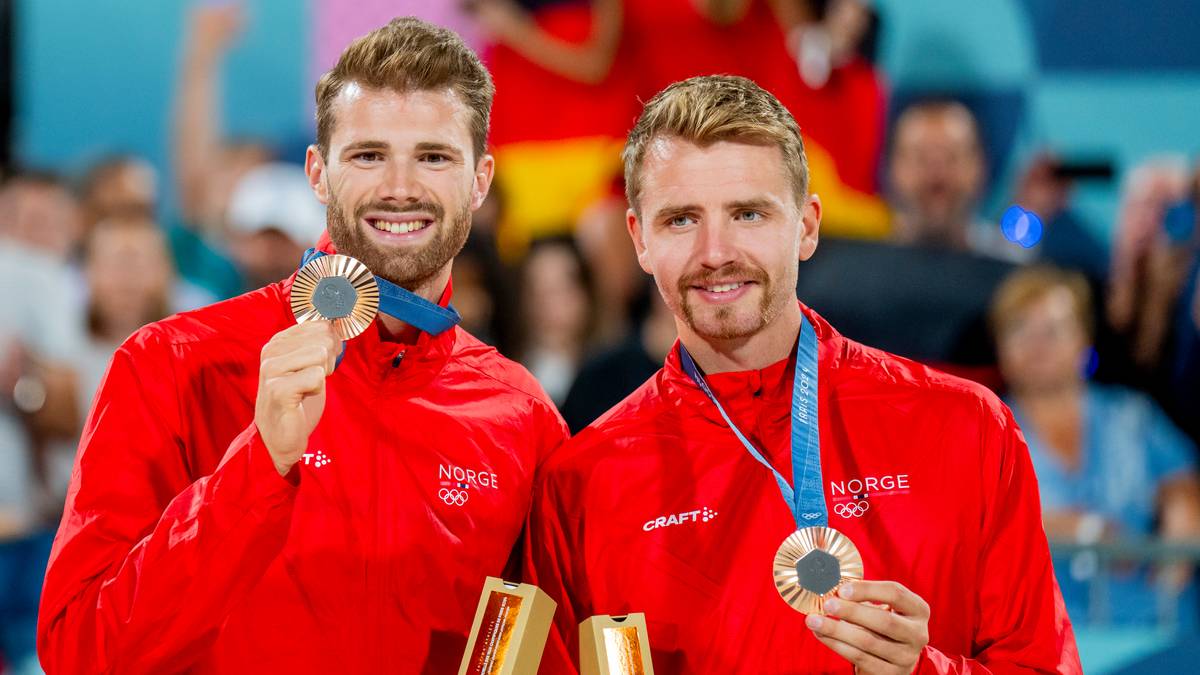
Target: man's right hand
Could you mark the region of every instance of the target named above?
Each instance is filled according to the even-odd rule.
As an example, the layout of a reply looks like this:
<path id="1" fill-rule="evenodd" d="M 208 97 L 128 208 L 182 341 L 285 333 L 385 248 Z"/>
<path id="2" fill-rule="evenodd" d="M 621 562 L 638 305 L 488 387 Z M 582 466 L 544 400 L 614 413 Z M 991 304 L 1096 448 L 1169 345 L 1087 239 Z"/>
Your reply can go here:
<path id="1" fill-rule="evenodd" d="M 259 383 L 255 409 L 255 423 L 279 473 L 285 476 L 306 451 L 308 438 L 321 418 L 326 400 L 326 377 L 332 373 L 342 346 L 329 321 L 314 321 L 292 326 L 276 334 L 264 347 L 261 354 Z"/>

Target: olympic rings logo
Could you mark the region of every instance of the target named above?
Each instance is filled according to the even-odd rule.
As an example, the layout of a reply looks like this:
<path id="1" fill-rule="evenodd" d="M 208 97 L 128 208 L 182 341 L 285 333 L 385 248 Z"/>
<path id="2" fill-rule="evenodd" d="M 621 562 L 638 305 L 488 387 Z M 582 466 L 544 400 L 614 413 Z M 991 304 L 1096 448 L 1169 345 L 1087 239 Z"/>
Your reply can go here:
<path id="1" fill-rule="evenodd" d="M 861 517 L 869 510 L 870 504 L 866 501 L 861 501 L 857 502 L 847 502 L 835 505 L 834 510 L 835 514 L 844 518 Z"/>
<path id="2" fill-rule="evenodd" d="M 448 505 L 452 505 L 463 506 L 467 501 L 469 497 L 468 492 L 456 489 L 440 488 L 438 495 L 441 500 Z"/>

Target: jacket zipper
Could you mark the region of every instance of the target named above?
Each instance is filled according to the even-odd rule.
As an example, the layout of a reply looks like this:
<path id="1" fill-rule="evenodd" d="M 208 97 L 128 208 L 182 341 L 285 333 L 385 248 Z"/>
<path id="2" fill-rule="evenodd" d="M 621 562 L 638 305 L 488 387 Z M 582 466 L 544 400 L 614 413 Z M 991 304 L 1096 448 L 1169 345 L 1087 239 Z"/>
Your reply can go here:
<path id="1" fill-rule="evenodd" d="M 406 349 L 405 351 L 400 351 L 394 358 L 392 362 L 392 367 L 395 368 L 399 367 L 406 353 Z"/>

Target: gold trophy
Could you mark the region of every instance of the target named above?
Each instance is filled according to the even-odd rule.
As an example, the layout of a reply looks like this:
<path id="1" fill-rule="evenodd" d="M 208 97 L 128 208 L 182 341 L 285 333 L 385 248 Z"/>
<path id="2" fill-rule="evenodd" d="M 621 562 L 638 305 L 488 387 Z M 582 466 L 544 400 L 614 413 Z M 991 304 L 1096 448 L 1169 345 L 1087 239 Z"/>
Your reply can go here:
<path id="1" fill-rule="evenodd" d="M 533 675 L 537 672 L 557 605 L 548 595 L 534 585 L 513 583 L 488 576 L 485 582 L 468 641 L 458 673 L 462 675 Z"/>
<path id="2" fill-rule="evenodd" d="M 643 613 L 633 613 L 623 616 L 596 615 L 580 623 L 580 659 L 581 675 L 654 675 L 645 617 Z"/>

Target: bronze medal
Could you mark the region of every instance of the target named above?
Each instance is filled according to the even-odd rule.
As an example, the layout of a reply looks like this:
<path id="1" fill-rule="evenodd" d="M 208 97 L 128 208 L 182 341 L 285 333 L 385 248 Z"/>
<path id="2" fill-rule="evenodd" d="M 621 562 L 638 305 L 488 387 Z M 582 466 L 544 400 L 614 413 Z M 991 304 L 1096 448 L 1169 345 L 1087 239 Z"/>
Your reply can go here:
<path id="1" fill-rule="evenodd" d="M 857 548 L 849 538 L 835 529 L 826 527 L 807 527 L 793 533 L 786 538 L 777 551 L 773 567 L 774 584 L 782 599 L 794 609 L 805 614 L 824 614 L 823 603 L 826 598 L 833 597 L 844 582 L 863 579 L 863 563 Z"/>
<path id="2" fill-rule="evenodd" d="M 292 285 L 290 296 L 291 307 L 297 323 L 322 319 L 331 321 L 341 340 L 348 340 L 362 333 L 374 320 L 379 308 L 379 289 L 374 276 L 364 264 L 352 257 L 333 253 L 313 259 L 298 271 Z"/>

